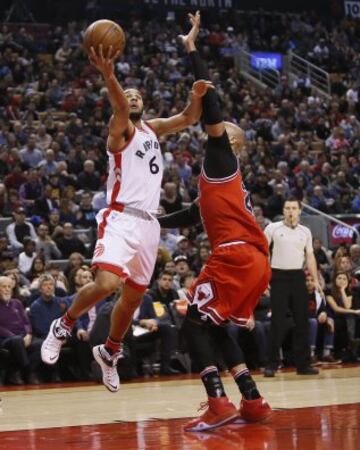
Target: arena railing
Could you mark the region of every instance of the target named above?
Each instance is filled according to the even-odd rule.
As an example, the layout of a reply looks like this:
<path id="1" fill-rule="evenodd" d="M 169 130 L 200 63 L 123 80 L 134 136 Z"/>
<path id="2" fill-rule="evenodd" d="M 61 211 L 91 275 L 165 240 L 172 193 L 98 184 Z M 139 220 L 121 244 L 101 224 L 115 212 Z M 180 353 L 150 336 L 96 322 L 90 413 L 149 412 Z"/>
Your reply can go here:
<path id="1" fill-rule="evenodd" d="M 300 78 L 305 78 L 310 81 L 310 85 L 313 91 L 319 95 L 322 95 L 329 99 L 331 98 L 331 89 L 330 74 L 318 66 L 310 62 L 291 51 L 289 51 L 287 57 L 287 74 L 290 81 L 295 81 Z"/>
<path id="2" fill-rule="evenodd" d="M 323 212 L 303 202 L 302 203 L 303 211 L 310 212 L 311 214 L 315 214 L 323 220 L 325 220 L 328 224 L 332 222 L 342 226 L 352 232 L 356 237 L 356 243 L 360 243 L 360 234 L 357 228 L 331 215 Z M 317 237 L 318 237 L 316 232 L 312 233 Z M 308 227 L 312 228 L 310 223 Z M 323 238 L 323 243 L 325 243 Z"/>
<path id="3" fill-rule="evenodd" d="M 276 88 L 280 82 L 280 72 L 275 69 L 268 69 L 258 70 L 252 67 L 251 62 L 252 55 L 248 52 L 243 49 L 238 49 L 235 51 L 234 58 L 235 66 L 245 78 L 255 83 L 259 87 L 264 89 L 268 87 L 272 89 Z"/>

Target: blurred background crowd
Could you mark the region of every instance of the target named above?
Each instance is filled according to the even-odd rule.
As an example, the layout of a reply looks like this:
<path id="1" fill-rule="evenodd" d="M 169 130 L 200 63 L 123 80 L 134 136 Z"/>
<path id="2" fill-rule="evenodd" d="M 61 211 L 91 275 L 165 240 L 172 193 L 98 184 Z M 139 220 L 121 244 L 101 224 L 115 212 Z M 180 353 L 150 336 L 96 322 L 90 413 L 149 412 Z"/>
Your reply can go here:
<path id="1" fill-rule="evenodd" d="M 63 314 L 78 289 L 93 279 L 89 269 L 96 236 L 96 213 L 106 205 L 105 188 L 107 173 L 106 147 L 107 125 L 111 110 L 101 76 L 88 62 L 82 49 L 82 32 L 86 23 L 70 22 L 65 25 L 2 25 L 0 31 L 0 231 L 0 382 L 15 383 L 97 378 L 96 367 L 92 364 L 90 348 L 106 338 L 111 310 L 118 293 L 103 302 L 79 320 L 72 338 L 65 347 L 58 367 L 47 369 L 40 364 L 39 349 L 53 319 Z M 359 20 L 347 18 L 340 21 L 322 20 L 315 14 L 224 14 L 217 22 L 206 21 L 199 40 L 199 47 L 209 66 L 211 78 L 220 94 L 226 120 L 237 122 L 246 132 L 247 145 L 240 157 L 244 181 L 251 193 L 256 219 L 261 227 L 281 219 L 283 202 L 289 195 L 327 214 L 360 213 L 359 175 L 360 121 L 359 89 L 360 85 Z M 201 227 L 178 230 L 163 230 L 152 285 L 134 319 L 134 325 L 127 335 L 125 357 L 120 363 L 122 375 L 131 377 L 156 371 L 167 374 L 194 370 L 179 331 L 186 308 L 186 292 L 210 254 L 209 242 Z M 127 40 L 126 53 L 116 65 L 116 74 L 123 87 L 137 87 L 144 98 L 144 118 L 167 117 L 184 109 L 193 79 L 188 59 L 175 38 L 184 31 L 184 23 L 158 18 L 150 20 L 138 14 L 126 24 Z M 333 363 L 343 360 L 357 361 L 359 353 L 359 305 L 360 246 L 355 243 L 328 249 L 316 238 L 314 248 L 319 270 L 329 301 L 320 307 L 308 276 L 310 335 L 313 362 Z M 310 90 L 307 78 L 290 81 L 284 75 L 276 89 L 261 90 L 238 74 L 232 53 L 229 49 L 294 51 L 331 73 L 332 99 L 320 98 Z M 160 139 L 165 165 L 161 199 L 162 211 L 168 213 L 181 209 L 197 197 L 199 176 L 206 138 L 200 123 L 180 134 Z M 250 330 L 233 331 L 247 350 L 247 362 L 251 368 L 265 367 L 267 356 L 266 344 L 271 316 L 269 297 L 267 291 L 261 299 Z M 289 315 L 289 336 L 283 346 L 283 363 L 291 366 L 292 356 L 287 343 L 291 338 L 292 323 Z M 351 306 L 342 304 L 343 290 L 352 298 Z"/>

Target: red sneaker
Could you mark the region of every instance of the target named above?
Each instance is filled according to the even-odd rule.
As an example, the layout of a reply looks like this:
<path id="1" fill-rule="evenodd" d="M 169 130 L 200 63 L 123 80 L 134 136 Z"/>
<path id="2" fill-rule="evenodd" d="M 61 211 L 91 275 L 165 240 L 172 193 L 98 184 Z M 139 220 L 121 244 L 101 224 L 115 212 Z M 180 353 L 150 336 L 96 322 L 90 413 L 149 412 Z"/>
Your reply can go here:
<path id="1" fill-rule="evenodd" d="M 184 426 L 184 430 L 195 432 L 212 429 L 231 422 L 238 418 L 239 413 L 233 403 L 230 402 L 227 397 L 213 398 L 209 397 L 207 402 L 202 403 L 199 410 L 202 410 L 208 407 L 204 413 L 199 417 L 192 420 Z"/>
<path id="2" fill-rule="evenodd" d="M 248 422 L 257 422 L 262 421 L 266 419 L 272 415 L 273 411 L 270 406 L 264 398 L 260 397 L 260 398 L 253 400 L 247 400 L 242 398 L 240 405 L 240 410 L 239 410 L 241 418 Z"/>

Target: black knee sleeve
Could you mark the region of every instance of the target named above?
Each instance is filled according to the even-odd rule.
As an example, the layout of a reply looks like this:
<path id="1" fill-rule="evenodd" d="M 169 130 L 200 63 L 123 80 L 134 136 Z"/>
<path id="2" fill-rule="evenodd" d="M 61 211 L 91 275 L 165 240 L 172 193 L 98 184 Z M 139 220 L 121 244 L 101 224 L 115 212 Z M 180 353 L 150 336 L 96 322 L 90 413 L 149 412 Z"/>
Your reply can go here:
<path id="1" fill-rule="evenodd" d="M 226 365 L 229 370 L 238 365 L 244 363 L 244 356 L 242 351 L 240 347 L 228 333 L 226 327 L 212 326 L 210 332 L 212 337 L 218 345 L 222 353 L 223 358 Z"/>
<path id="2" fill-rule="evenodd" d="M 198 367 L 199 371 L 203 371 L 207 367 L 216 365 L 215 357 L 213 352 L 212 341 L 210 334 L 209 326 L 188 316 L 187 316 L 183 322 L 182 329 L 183 334 L 187 342 L 190 355 L 192 359 Z"/>

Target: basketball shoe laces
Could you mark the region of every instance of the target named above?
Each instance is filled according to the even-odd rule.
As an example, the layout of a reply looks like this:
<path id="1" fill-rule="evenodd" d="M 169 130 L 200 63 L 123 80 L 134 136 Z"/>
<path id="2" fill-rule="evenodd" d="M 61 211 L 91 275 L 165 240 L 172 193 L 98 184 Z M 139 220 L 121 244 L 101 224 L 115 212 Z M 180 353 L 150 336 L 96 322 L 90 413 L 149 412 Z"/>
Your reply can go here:
<path id="1" fill-rule="evenodd" d="M 110 384 L 113 383 L 114 371 L 115 370 L 116 372 L 117 362 L 118 360 L 123 357 L 122 346 L 119 350 L 119 351 L 111 355 L 108 353 L 104 347 L 100 347 L 99 352 L 102 359 L 106 365 L 107 366 L 104 370 L 106 379 Z"/>
<path id="2" fill-rule="evenodd" d="M 71 330 L 65 327 L 61 324 L 61 319 L 56 320 L 58 321 L 54 325 L 52 329 L 52 333 L 53 337 L 49 339 L 48 337 L 45 341 L 45 350 L 51 353 L 58 353 L 65 339 L 71 336 Z"/>
<path id="3" fill-rule="evenodd" d="M 201 402 L 200 405 L 200 406 L 197 411 L 199 411 L 197 412 L 203 411 L 208 408 L 209 408 L 209 402 L 207 401 L 203 401 L 205 402 Z"/>

